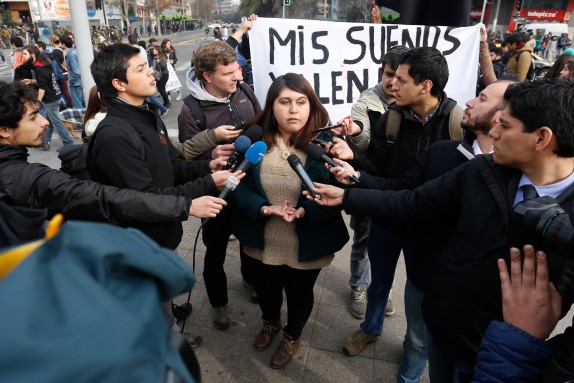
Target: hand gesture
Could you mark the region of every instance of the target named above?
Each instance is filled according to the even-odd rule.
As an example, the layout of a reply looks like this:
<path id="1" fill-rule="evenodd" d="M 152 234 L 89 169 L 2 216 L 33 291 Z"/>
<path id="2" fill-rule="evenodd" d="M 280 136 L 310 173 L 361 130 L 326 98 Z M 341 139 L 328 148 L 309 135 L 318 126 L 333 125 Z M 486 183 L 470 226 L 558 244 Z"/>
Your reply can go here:
<path id="1" fill-rule="evenodd" d="M 345 141 L 339 138 L 334 137 L 330 144 L 325 145 L 325 150 L 334 157 L 343 160 L 352 160 L 354 157 L 353 152 Z"/>
<path id="2" fill-rule="evenodd" d="M 215 129 L 215 134 L 219 142 L 225 142 L 233 140 L 239 136 L 242 132 L 242 130 L 240 129 L 236 129 L 234 126 L 230 125 L 223 125 L 216 128 Z"/>
<path id="3" fill-rule="evenodd" d="M 209 167 L 210 169 L 212 173 L 213 173 L 222 169 L 227 163 L 227 159 L 225 158 L 218 158 L 211 161 L 210 160 Z"/>
<path id="4" fill-rule="evenodd" d="M 380 10 L 378 6 L 376 5 L 374 1 L 373 2 L 373 7 L 371 13 L 371 15 L 375 23 L 379 24 L 383 22 L 382 21 L 380 17 Z"/>
<path id="5" fill-rule="evenodd" d="M 217 188 L 217 189 L 221 191 L 224 187 L 228 177 L 231 176 L 235 176 L 239 181 L 243 178 L 244 178 L 246 174 L 244 172 L 240 171 L 232 172 L 225 170 L 221 170 L 215 172 L 211 175 Z"/>
<path id="6" fill-rule="evenodd" d="M 212 218 L 216 216 L 227 203 L 225 200 L 211 196 L 203 196 L 192 200 L 192 201 L 189 213 L 190 216 L 194 216 L 200 218 Z"/>
<path id="7" fill-rule="evenodd" d="M 325 206 L 338 206 L 342 205 L 342 202 L 344 191 L 345 190 L 332 185 L 318 183 L 317 181 L 313 183 L 317 186 L 312 190 L 316 193 L 321 195 L 321 199 L 314 199 L 307 190 L 303 191 L 303 195 L 305 195 L 308 199 L 313 201 L 320 205 Z"/>
<path id="8" fill-rule="evenodd" d="M 341 126 L 337 128 L 332 129 L 332 133 L 333 132 L 339 135 L 348 136 L 354 136 L 359 135 L 362 131 L 359 125 L 354 122 L 349 116 L 337 122 L 337 124 L 341 124 Z"/>
<path id="9" fill-rule="evenodd" d="M 524 265 L 521 267 L 520 251 L 516 248 L 510 248 L 511 270 L 510 277 L 504 260 L 499 259 L 498 263 L 501 285 L 504 320 L 509 323 L 540 339 L 546 339 L 550 334 L 560 318 L 561 310 L 561 297 L 552 283 L 548 279 L 548 272 L 546 254 L 541 251 L 536 252 L 531 245 L 525 245 L 524 250 Z"/>
<path id="10" fill-rule="evenodd" d="M 336 178 L 338 182 L 344 184 L 351 185 L 355 183 L 347 178 L 349 176 L 356 176 L 356 171 L 351 165 L 344 161 L 335 158 L 334 161 L 338 163 L 341 167 L 335 167 L 328 169 Z"/>
<path id="11" fill-rule="evenodd" d="M 484 26 L 480 28 L 480 41 L 483 42 L 487 42 L 488 36 L 486 29 L 485 30 Z"/>
<path id="12" fill-rule="evenodd" d="M 304 214 L 304 209 L 300 208 L 296 209 L 292 207 L 289 200 L 285 200 L 284 204 L 283 206 L 277 205 L 266 206 L 262 206 L 260 210 L 261 216 L 277 216 L 283 218 L 287 222 L 292 222 L 296 219 L 301 218 Z"/>
<path id="13" fill-rule="evenodd" d="M 233 144 L 225 144 L 221 145 L 218 145 L 212 152 L 212 159 L 223 159 L 226 161 L 229 156 L 233 153 L 235 149 Z"/>

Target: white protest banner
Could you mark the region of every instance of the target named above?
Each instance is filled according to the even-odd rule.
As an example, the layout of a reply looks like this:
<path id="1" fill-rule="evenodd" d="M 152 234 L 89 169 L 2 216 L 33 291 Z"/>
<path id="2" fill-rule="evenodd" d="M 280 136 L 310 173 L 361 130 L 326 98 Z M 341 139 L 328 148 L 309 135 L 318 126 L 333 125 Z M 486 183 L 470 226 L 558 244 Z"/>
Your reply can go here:
<path id="1" fill-rule="evenodd" d="M 181 88 L 181 84 L 178 78 L 175 70 L 172 64 L 168 62 L 167 67 L 168 67 L 169 77 L 165 87 L 165 90 L 169 92 L 170 91 Z"/>
<path id="2" fill-rule="evenodd" d="M 255 22 L 250 34 L 250 41 L 255 91 L 260 102 L 264 102 L 267 91 L 274 78 L 289 72 L 300 73 L 309 81 L 329 112 L 332 121 L 336 121 L 350 114 L 351 107 L 362 91 L 374 86 L 380 81 L 379 72 L 382 58 L 389 48 L 399 45 L 408 47 L 431 46 L 441 50 L 448 63 L 450 76 L 445 90 L 448 96 L 454 99 L 462 106 L 467 101 L 475 97 L 479 52 L 480 25 L 462 28 L 431 26 L 349 23 L 303 20 L 258 18 Z"/>

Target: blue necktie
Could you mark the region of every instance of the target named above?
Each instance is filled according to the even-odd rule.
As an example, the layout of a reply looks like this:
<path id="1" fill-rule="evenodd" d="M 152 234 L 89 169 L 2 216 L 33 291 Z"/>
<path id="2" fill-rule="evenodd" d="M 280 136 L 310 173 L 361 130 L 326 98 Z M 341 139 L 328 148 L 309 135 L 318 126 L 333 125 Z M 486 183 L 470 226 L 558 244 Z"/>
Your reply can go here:
<path id="1" fill-rule="evenodd" d="M 522 185 L 521 187 L 523 194 L 523 200 L 525 201 L 533 199 L 538 197 L 538 194 L 534 186 L 530 184 L 525 184 L 527 185 Z"/>

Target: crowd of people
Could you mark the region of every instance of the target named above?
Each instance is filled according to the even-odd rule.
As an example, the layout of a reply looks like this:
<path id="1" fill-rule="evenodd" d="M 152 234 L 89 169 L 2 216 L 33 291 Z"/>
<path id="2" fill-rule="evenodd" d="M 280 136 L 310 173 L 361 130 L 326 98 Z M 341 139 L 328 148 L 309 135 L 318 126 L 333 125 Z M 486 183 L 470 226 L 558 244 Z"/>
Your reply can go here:
<path id="1" fill-rule="evenodd" d="M 165 87 L 169 66 L 178 61 L 172 41 L 151 39 L 149 48 L 131 32 L 128 44 L 101 45 L 90 68 L 96 84 L 87 103 L 85 136 L 91 136 L 87 164 L 91 181 L 82 181 L 42 165 L 27 163 L 27 146 L 48 149 L 54 126 L 65 145 L 73 142 L 56 114 L 63 98 L 74 107 L 85 106 L 79 96 L 73 35 L 52 36 L 50 48 L 39 44 L 13 47 L 20 53 L 12 84 L 0 83 L 0 196 L 13 206 L 48 209 L 49 216 L 62 211 L 68 219 L 100 220 L 139 229 L 164 248 L 176 249 L 183 236 L 182 222 L 188 215 L 210 220 L 203 225 L 203 240 L 206 247 L 203 274 L 214 328 L 227 331 L 234 313 L 229 302 L 224 264 L 228 242 L 232 233 L 239 240 L 242 279 L 251 301 L 261 308 L 261 329 L 252 342 L 256 351 L 266 350 L 280 331 L 283 338 L 270 360 L 271 368 L 285 368 L 296 354 L 314 304 L 314 286 L 321 271 L 350 239 L 341 211 L 350 214 L 353 233 L 349 277 L 349 312 L 363 321 L 341 346 L 346 356 L 356 356 L 382 336 L 385 317 L 395 312 L 391 291 L 396 267 L 401 251 L 405 259 L 407 280 L 404 295 L 407 328 L 396 382 L 419 382 L 428 362 L 431 382 L 566 381 L 574 378 L 572 329 L 547 340 L 558 320 L 573 304 L 574 288 L 569 257 L 529 246 L 534 239 L 516 231 L 513 211 L 534 198 L 552 198 L 572 219 L 574 182 L 574 119 L 569 107 L 574 104 L 574 50 L 566 47 L 544 79 L 528 80 L 533 48 L 525 34 L 506 35 L 503 52 L 482 30 L 480 45 L 480 75 L 476 98 L 466 101 L 464 110 L 444 92 L 449 76 L 447 60 L 433 47 L 393 47 L 383 56 L 381 81 L 362 93 L 346 117 L 326 133 L 316 133 L 333 122 L 307 79 L 297 73 L 286 73 L 273 80 L 262 105 L 245 82 L 237 49 L 248 55 L 247 35 L 257 17 L 253 14 L 230 36 L 199 46 L 185 80 L 189 92 L 178 118 L 178 142 L 173 143 L 161 118 L 169 111 L 170 99 Z M 226 167 L 240 136 L 250 137 L 267 148 L 246 172 Z M 173 327 L 190 312 L 164 301 L 164 312 Z M 235 177 L 240 183 L 228 201 L 215 196 Z M 318 149 L 338 165 L 327 167 L 311 154 Z M 310 191 L 303 186 L 305 176 L 315 183 Z M 288 318 L 281 320 L 284 293 Z M 67 76 L 57 77 L 59 67 Z M 163 102 L 154 98 L 158 90 Z"/>

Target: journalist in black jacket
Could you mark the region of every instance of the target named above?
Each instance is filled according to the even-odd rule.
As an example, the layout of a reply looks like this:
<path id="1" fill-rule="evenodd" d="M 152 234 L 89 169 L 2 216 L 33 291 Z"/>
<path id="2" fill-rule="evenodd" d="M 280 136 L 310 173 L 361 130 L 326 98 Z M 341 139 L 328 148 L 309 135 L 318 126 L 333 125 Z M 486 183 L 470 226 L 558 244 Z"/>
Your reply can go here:
<path id="1" fill-rule="evenodd" d="M 145 222 L 152 224 L 171 222 L 176 223 L 187 219 L 192 198 L 181 196 L 164 196 L 107 186 L 93 182 L 80 180 L 41 164 L 27 162 L 28 150 L 24 147 L 0 144 L 0 194 L 7 203 L 16 206 L 46 209 L 48 218 L 58 213 L 63 213 L 66 219 L 72 219 L 96 221 L 104 221 L 116 224 L 128 224 L 136 222 Z"/>
<path id="2" fill-rule="evenodd" d="M 211 174 L 209 161 L 186 161 L 171 143 L 164 125 L 154 106 L 145 104 L 139 107 L 118 99 L 110 101 L 106 117 L 99 125 L 93 146 L 89 166 L 90 172 L 95 180 L 104 184 L 146 192 L 186 196 L 193 199 L 204 195 L 217 193 L 217 189 Z M 174 249 L 179 245 L 183 232 L 180 222 L 162 225 L 157 225 L 140 222 L 132 225 L 140 229 L 163 246 Z"/>
<path id="3" fill-rule="evenodd" d="M 360 182 L 355 187 L 363 189 L 390 190 L 412 190 L 428 181 L 440 176 L 475 157 L 473 150 L 473 143 L 476 135 L 467 132 L 467 136 L 464 141 L 457 141 L 447 140 L 436 142 L 430 146 L 430 148 L 417 158 L 415 162 L 401 178 L 394 179 L 372 176 L 363 171 L 360 172 Z M 408 238 L 414 238 L 412 254 L 405 259 L 405 263 L 409 280 L 420 290 L 424 292 L 428 290 L 434 266 L 438 255 L 445 245 L 455 228 L 452 217 L 437 219 L 432 225 L 420 224 L 422 225 L 410 224 L 403 227 L 393 225 L 392 230 Z"/>
<path id="4" fill-rule="evenodd" d="M 491 155 L 484 155 L 456 168 L 452 171 L 411 191 L 383 191 L 368 189 L 348 189 L 343 200 L 343 205 L 347 213 L 368 215 L 389 226 L 414 224 L 435 225 L 437 219 L 444 219 L 455 214 L 456 230 L 450 238 L 437 263 L 422 305 L 423 316 L 436 344 L 464 360 L 471 371 L 484 333 L 492 320 L 502 321 L 500 285 L 496 260 L 503 257 L 508 263 L 508 253 L 511 241 L 508 235 L 512 205 L 522 173 L 518 170 L 495 164 Z M 573 217 L 574 187 L 570 186 L 560 197 L 561 207 Z M 556 261 L 552 269 L 560 269 L 563 264 Z M 573 301 L 563 302 L 563 307 L 568 308 Z M 527 237 L 523 243 L 533 240 Z M 558 280 L 555 273 L 553 280 Z"/>
<path id="5" fill-rule="evenodd" d="M 512 214 L 514 205 L 525 199 L 520 185 L 532 185 L 540 196 L 554 197 L 570 218 L 574 218 L 574 137 L 571 133 L 574 116 L 561 106 L 574 103 L 574 89 L 569 82 L 543 80 L 516 84 L 508 87 L 504 97 L 510 102 L 489 134 L 494 141 L 494 154 L 480 156 L 413 190 L 387 191 L 353 188 L 345 191 L 319 184 L 315 191 L 324 196 L 318 203 L 331 206 L 342 203 L 346 211 L 353 214 L 367 214 L 385 226 L 416 224 L 435 225 L 437 219 L 453 216 L 456 228 L 440 255 L 422 305 L 423 317 L 433 337 L 433 342 L 453 366 L 471 376 L 481 340 L 490 322 L 494 320 L 502 321 L 500 285 L 497 263 L 498 258 L 508 261 L 509 247 L 519 247 L 537 240 L 533 234 L 526 237 Z M 553 361 L 547 366 L 546 381 L 565 381 L 574 377 L 574 345 L 572 328 L 549 340 Z M 562 297 L 563 313 L 567 312 L 573 301 L 573 287 L 570 254 L 564 255 L 543 247 L 548 253 L 550 280 L 554 282 Z"/>
<path id="6" fill-rule="evenodd" d="M 395 142 L 400 142 L 400 145 L 389 145 L 386 131 L 388 112 L 384 114 L 378 119 L 375 127 L 372 131 L 371 141 L 366 154 L 353 153 L 356 160 L 351 162 L 354 167 L 363 170 L 372 175 L 393 178 L 403 176 L 413 162 L 413 159 L 427 150 L 431 143 L 442 140 L 449 140 L 449 121 L 450 113 L 456 106 L 456 101 L 447 97 L 446 93 L 441 92 L 440 103 L 436 111 L 428 122 L 423 126 L 420 121 L 414 118 L 409 108 L 404 108 L 394 103 L 388 107 L 398 111 L 402 114 L 402 121 Z"/>

